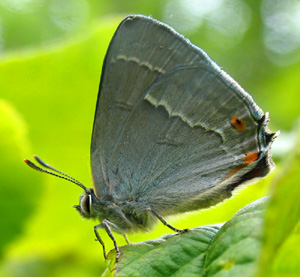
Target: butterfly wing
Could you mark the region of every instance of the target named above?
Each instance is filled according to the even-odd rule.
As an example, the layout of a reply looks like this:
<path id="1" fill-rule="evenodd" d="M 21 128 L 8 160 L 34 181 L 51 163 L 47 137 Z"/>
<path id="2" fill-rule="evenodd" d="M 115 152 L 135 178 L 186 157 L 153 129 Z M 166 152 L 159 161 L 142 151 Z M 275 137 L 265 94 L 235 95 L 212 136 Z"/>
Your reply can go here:
<path id="1" fill-rule="evenodd" d="M 126 123 L 133 109 L 137 104 L 138 99 L 144 94 L 147 87 L 161 74 L 178 64 L 187 63 L 197 63 L 202 61 L 211 63 L 205 52 L 195 47 L 168 27 L 152 19 L 141 16 L 133 16 L 125 19 L 118 28 L 111 42 L 104 62 L 96 109 L 91 146 L 91 156 L 92 170 L 95 186 L 95 191 L 101 194 L 103 190 L 111 191 L 119 182 L 115 179 L 115 175 L 112 171 L 111 156 L 122 142 L 120 138 Z"/>
<path id="2" fill-rule="evenodd" d="M 272 165 L 269 152 L 272 136 L 266 128 L 267 118 L 249 95 L 240 88 L 238 84 L 209 59 L 205 53 L 166 25 L 147 17 L 136 16 L 127 18 L 121 23 L 112 40 L 104 63 L 96 110 L 91 148 L 91 158 L 95 192 L 98 197 L 105 195 L 113 195 L 122 201 L 143 201 L 164 215 L 208 206 L 229 196 L 232 189 L 245 180 L 263 176 L 269 171 Z"/>

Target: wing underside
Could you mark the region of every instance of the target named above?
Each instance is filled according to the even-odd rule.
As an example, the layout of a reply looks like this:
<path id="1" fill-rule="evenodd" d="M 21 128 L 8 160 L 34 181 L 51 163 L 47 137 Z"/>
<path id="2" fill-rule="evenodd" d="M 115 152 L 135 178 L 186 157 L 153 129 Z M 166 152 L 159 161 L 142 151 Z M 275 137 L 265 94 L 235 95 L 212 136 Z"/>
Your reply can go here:
<path id="1" fill-rule="evenodd" d="M 227 184 L 230 178 L 235 178 L 236 172 L 242 172 L 239 176 L 250 170 L 260 158 L 268 153 L 261 130 L 263 114 L 249 95 L 245 92 L 225 73 L 218 68 L 201 49 L 194 46 L 167 26 L 149 18 L 138 16 L 124 20 L 119 27 L 111 43 L 104 63 L 95 117 L 91 149 L 92 170 L 96 195 L 100 197 L 104 194 L 113 195 L 121 200 L 148 201 L 150 205 L 157 205 L 159 210 L 166 210 L 166 214 L 173 209 L 168 207 L 168 202 L 178 207 L 189 199 L 195 201 L 210 190 L 212 194 L 220 184 Z M 243 166 L 248 153 L 259 153 L 252 166 Z M 243 124 L 243 128 L 237 128 L 231 120 L 236 119 Z"/>

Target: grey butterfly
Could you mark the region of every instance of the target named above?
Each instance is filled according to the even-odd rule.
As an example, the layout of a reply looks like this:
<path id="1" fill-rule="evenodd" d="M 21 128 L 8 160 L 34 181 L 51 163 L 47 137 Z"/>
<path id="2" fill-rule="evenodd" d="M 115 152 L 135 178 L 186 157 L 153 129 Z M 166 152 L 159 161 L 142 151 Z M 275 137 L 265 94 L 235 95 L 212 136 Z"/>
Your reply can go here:
<path id="1" fill-rule="evenodd" d="M 42 168 L 25 159 L 27 164 L 35 169 L 66 179 L 80 186 L 85 191 L 80 198 L 80 205 L 74 206 L 84 218 L 97 218 L 101 223 L 93 228 L 98 241 L 102 244 L 105 258 L 106 254 L 104 243 L 97 230 L 103 227 L 114 242 L 117 261 L 121 252 L 111 231 L 125 235 L 131 232 L 150 230 L 158 219 L 176 232 L 184 232 L 189 229 L 180 230 L 168 224 L 163 217 L 209 207 L 231 196 L 234 189 L 241 184 L 256 177 L 264 177 L 273 167 L 270 150 L 272 142 L 278 133 L 271 133 L 267 126 L 269 118 L 256 104 L 250 95 L 246 92 L 211 60 L 204 51 L 191 43 L 169 26 L 149 17 L 137 15 L 126 17 L 119 26 L 110 44 L 103 66 L 94 122 L 91 146 L 91 162 L 93 181 L 93 189 L 87 188 L 77 180 L 55 169 L 36 157 L 39 164 L 49 170 Z"/>

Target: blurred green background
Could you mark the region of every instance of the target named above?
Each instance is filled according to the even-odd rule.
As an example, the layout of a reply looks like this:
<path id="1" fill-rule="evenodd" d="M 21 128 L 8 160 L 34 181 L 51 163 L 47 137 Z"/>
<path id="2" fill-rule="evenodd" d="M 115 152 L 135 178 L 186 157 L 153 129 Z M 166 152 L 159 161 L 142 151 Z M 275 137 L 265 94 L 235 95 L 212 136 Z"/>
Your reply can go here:
<path id="1" fill-rule="evenodd" d="M 91 186 L 89 151 L 93 120 L 102 63 L 110 40 L 120 21 L 128 14 L 139 14 L 150 15 L 170 25 L 208 53 L 210 57 L 235 79 L 251 94 L 262 109 L 270 112 L 270 128 L 274 131 L 281 130 L 281 134 L 274 144 L 273 151 L 278 170 L 283 159 L 294 144 L 292 129 L 300 112 L 300 0 L 279 1 L 267 0 L 154 0 L 150 1 L 140 0 L 128 1 L 112 0 L 1 0 L 0 6 L 0 201 L 0 276 L 99 276 L 105 267 L 101 247 L 94 240 L 93 227 L 96 222 L 82 220 L 71 205 L 77 204 L 81 189 L 71 183 L 35 172 L 24 164 L 23 159 L 37 154 L 48 163 L 80 180 L 87 186 Z M 269 177 L 236 193 L 235 197 L 211 209 L 168 219 L 176 227 L 191 227 L 227 221 L 239 208 L 268 193 L 275 171 Z M 152 233 L 128 236 L 133 243 L 157 237 L 170 231 L 159 224 Z M 100 232 L 109 250 L 113 247 L 105 232 Z M 116 236 L 120 246 L 126 242 L 121 236 Z"/>

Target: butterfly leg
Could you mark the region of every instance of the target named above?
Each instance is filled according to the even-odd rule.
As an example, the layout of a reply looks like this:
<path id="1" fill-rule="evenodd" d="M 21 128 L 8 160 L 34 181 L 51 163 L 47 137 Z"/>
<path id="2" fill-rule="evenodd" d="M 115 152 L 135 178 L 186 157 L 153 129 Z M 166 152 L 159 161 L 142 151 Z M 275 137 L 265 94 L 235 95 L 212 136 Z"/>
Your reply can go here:
<path id="1" fill-rule="evenodd" d="M 115 238 L 112 233 L 110 226 L 109 227 L 110 222 L 104 219 L 102 222 L 102 224 L 107 233 L 113 242 L 115 247 L 116 253 L 116 257 L 115 261 L 118 262 L 120 255 L 120 251 Z"/>
<path id="2" fill-rule="evenodd" d="M 130 245 L 130 242 L 126 235 L 127 234 L 123 234 L 123 236 L 125 239 L 128 245 L 129 243 Z"/>
<path id="3" fill-rule="evenodd" d="M 149 212 L 149 211 L 153 213 L 163 224 L 172 230 L 179 233 L 183 233 L 189 231 L 189 229 L 178 229 L 167 223 L 165 219 L 154 210 L 150 207 L 145 210 L 148 212 Z"/>
<path id="4" fill-rule="evenodd" d="M 105 247 L 104 243 L 99 234 L 97 230 L 98 229 L 105 229 L 106 232 L 113 242 L 115 247 L 116 253 L 116 257 L 115 261 L 118 262 L 120 255 L 120 251 L 115 238 L 113 235 L 110 227 L 109 224 L 113 224 L 112 223 L 104 219 L 102 222 L 102 224 L 96 225 L 94 227 L 94 232 L 96 236 L 97 240 L 101 244 L 103 248 L 103 252 L 105 259 L 107 259 L 106 250 L 105 252 Z M 124 236 L 127 238 L 125 235 Z M 129 243 L 128 239 L 127 240 Z"/>
<path id="5" fill-rule="evenodd" d="M 100 241 L 98 242 L 102 245 L 104 258 L 107 259 L 106 251 L 105 249 L 105 245 L 98 232 L 97 229 L 103 228 L 104 227 L 103 224 L 98 224 L 100 225 L 95 225 L 94 228 L 94 232 L 97 239 L 95 240 Z"/>

